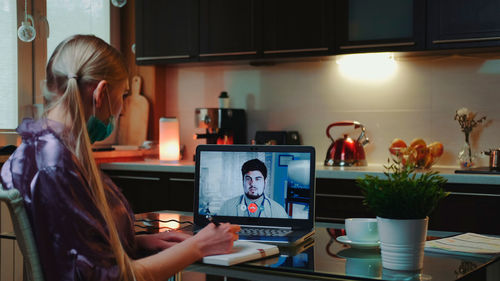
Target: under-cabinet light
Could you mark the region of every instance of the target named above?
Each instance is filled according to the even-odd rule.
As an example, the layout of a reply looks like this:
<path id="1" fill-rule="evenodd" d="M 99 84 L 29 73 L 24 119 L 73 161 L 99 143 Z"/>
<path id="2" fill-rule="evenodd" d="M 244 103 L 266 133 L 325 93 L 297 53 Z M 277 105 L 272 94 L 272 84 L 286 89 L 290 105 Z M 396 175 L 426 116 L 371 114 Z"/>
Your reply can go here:
<path id="1" fill-rule="evenodd" d="M 366 54 L 358 54 L 346 55 L 339 57 L 336 61 L 339 66 L 340 73 L 345 77 L 351 79 L 369 81 L 381 81 L 386 80 L 393 76 L 397 69 L 397 63 L 394 59 L 394 53 L 368 53 Z"/>

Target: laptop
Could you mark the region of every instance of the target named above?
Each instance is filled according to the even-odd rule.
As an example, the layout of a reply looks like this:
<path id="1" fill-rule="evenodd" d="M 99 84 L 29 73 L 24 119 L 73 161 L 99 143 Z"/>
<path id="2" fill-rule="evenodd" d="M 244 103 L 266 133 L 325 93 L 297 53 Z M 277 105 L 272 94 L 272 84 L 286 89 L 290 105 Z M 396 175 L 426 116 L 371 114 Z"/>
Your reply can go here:
<path id="1" fill-rule="evenodd" d="M 240 240 L 260 242 L 267 242 L 291 246 L 296 245 L 311 237 L 314 233 L 315 161 L 315 151 L 313 147 L 309 146 L 275 145 L 199 145 L 196 150 L 195 182 L 193 215 L 195 231 L 204 227 L 212 220 L 240 225 L 242 229 L 238 236 Z"/>

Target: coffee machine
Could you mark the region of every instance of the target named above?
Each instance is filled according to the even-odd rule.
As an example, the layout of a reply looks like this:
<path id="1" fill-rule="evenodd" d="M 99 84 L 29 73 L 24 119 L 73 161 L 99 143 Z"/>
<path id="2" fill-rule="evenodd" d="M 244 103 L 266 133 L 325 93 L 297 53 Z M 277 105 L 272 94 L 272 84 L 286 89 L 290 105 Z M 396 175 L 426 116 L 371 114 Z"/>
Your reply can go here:
<path id="1" fill-rule="evenodd" d="M 207 144 L 247 144 L 247 127 L 246 114 L 244 109 L 220 108 L 195 108 L 195 127 L 198 128 L 205 129 L 205 133 L 196 134 L 195 139 L 206 139 Z"/>

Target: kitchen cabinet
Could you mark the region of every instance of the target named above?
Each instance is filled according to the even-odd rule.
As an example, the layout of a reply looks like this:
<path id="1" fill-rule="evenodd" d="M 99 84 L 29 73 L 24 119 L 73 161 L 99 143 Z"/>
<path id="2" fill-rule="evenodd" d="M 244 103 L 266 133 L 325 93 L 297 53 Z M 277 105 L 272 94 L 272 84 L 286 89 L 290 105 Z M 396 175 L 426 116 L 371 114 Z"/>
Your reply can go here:
<path id="1" fill-rule="evenodd" d="M 477 0 L 473 1 L 467 0 L 434 0 L 428 1 L 428 48 L 433 49 L 479 47 L 496 46 L 500 46 L 500 2 L 496 0 Z"/>
<path id="2" fill-rule="evenodd" d="M 343 54 L 365 52 L 405 51 L 496 46 L 500 46 L 500 2 L 493 0 L 468 1 L 464 0 L 437 0 L 433 1 L 415 0 L 309 0 L 238 0 L 136 0 L 136 64 L 199 62 L 234 60 L 249 60 Z"/>
<path id="3" fill-rule="evenodd" d="M 262 32 L 263 36 L 262 45 L 262 51 L 265 57 L 294 56 L 307 54 L 318 55 L 326 55 L 334 37 L 332 33 L 334 24 L 333 19 L 330 15 L 333 8 L 333 1 L 321 0 L 311 0 L 306 2 L 302 0 L 269 0 L 260 2 L 262 5 L 259 10 L 262 14 Z"/>
<path id="4" fill-rule="evenodd" d="M 137 64 L 150 64 L 164 62 L 183 62 L 196 61 L 199 50 L 199 41 L 198 37 L 199 29 L 199 0 L 135 0 L 136 24 L 136 60 Z"/>
<path id="5" fill-rule="evenodd" d="M 194 175 L 191 173 L 176 173 L 154 172 L 143 172 L 112 170 L 106 170 L 104 171 L 122 191 L 130 204 L 134 213 L 139 213 L 166 210 L 184 211 L 193 212 L 194 183 Z"/>
<path id="6" fill-rule="evenodd" d="M 429 229 L 438 230 L 449 230 L 463 232 L 470 232 L 500 235 L 500 224 L 498 223 L 498 214 L 500 214 L 500 186 L 496 185 L 475 185 L 467 184 L 449 183 L 445 185 L 445 189 L 450 192 L 449 196 L 444 198 L 430 217 Z"/>
<path id="7" fill-rule="evenodd" d="M 425 1 L 417 0 L 381 0 L 377 1 L 367 0 L 340 0 L 336 1 L 336 18 L 337 22 L 336 29 L 337 52 L 342 53 L 385 51 L 402 51 L 423 50 L 425 47 Z"/>
<path id="8" fill-rule="evenodd" d="M 256 14 L 256 0 L 200 0 L 200 47 L 199 52 L 200 61 L 223 59 L 229 59 L 250 58 L 255 57 L 257 53 Z"/>
<path id="9" fill-rule="evenodd" d="M 326 55 L 332 43 L 333 17 L 329 16 L 333 8 L 333 1 L 323 0 L 304 1 L 300 0 L 287 1 L 283 0 L 264 1 L 260 0 L 242 0 L 238 1 L 224 0 L 157 0 L 153 1 L 136 0 L 136 64 L 177 63 L 199 61 L 212 61 L 246 59 L 254 59 L 263 57 L 272 57 L 306 55 Z"/>
<path id="10" fill-rule="evenodd" d="M 500 235 L 500 224 L 491 222 L 497 221 L 500 210 L 500 185 L 447 183 L 444 190 L 451 192 L 449 196 L 442 200 L 438 206 L 429 217 L 429 229 L 442 231 L 465 232 L 474 232 L 478 233 Z M 316 221 L 343 223 L 346 218 L 357 217 L 376 217 L 362 203 L 364 198 L 356 184 L 355 180 L 347 179 L 325 179 L 317 178 L 316 183 Z"/>
<path id="11" fill-rule="evenodd" d="M 353 180 L 345 179 L 328 179 L 316 178 L 316 209 L 315 213 L 316 221 L 339 223 L 344 223 L 346 218 L 359 217 L 375 217 L 363 204 L 363 196 L 359 188 L 356 187 Z"/>

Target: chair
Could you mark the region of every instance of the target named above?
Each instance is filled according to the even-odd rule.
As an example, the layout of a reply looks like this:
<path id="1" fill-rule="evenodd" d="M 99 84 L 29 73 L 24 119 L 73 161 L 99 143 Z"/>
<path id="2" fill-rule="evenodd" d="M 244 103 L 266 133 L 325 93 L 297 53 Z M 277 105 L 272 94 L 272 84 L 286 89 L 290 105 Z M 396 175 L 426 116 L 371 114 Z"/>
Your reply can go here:
<path id="1" fill-rule="evenodd" d="M 31 227 L 24 205 L 22 196 L 17 189 L 5 190 L 0 183 L 0 201 L 5 202 L 9 210 L 10 216 L 11 217 L 17 242 L 23 256 L 24 262 L 24 280 L 37 281 L 44 281 L 43 274 L 39 259 L 38 253 Z"/>

